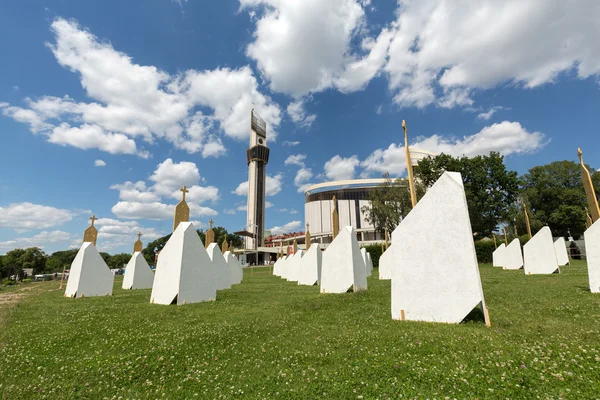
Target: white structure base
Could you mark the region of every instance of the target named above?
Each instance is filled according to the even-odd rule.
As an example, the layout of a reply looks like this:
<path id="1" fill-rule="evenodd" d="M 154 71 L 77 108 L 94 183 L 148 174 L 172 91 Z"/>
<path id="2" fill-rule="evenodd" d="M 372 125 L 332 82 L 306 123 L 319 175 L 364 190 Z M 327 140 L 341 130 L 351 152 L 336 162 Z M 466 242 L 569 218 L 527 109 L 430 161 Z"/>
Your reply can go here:
<path id="1" fill-rule="evenodd" d="M 287 255 L 283 257 L 282 257 L 278 272 L 280 273 L 276 276 L 278 276 L 283 279 L 286 279 L 287 273 L 287 265 L 291 259 L 292 255 Z"/>
<path id="2" fill-rule="evenodd" d="M 390 246 L 381 256 L 379 260 L 379 280 L 387 280 L 391 279 L 393 251 Z"/>
<path id="3" fill-rule="evenodd" d="M 300 272 L 298 276 L 298 285 L 307 285 L 312 286 L 320 283 L 320 279 L 322 264 L 322 251 L 319 246 L 316 244 L 311 246 L 307 252 L 302 256 L 300 267 Z"/>
<path id="4" fill-rule="evenodd" d="M 231 285 L 240 284 L 243 279 L 243 269 L 237 258 L 229 251 L 225 251 L 224 257 L 227 262 L 231 279 Z"/>
<path id="5" fill-rule="evenodd" d="M 506 247 L 505 243 L 501 243 L 493 253 L 492 255 L 493 257 L 493 267 L 503 267 L 505 263 L 504 258 L 506 251 Z"/>
<path id="6" fill-rule="evenodd" d="M 281 258 L 278 258 L 273 267 L 273 271 L 272 272 L 274 276 L 280 276 L 281 274 L 281 267 L 283 259 L 283 257 L 279 257 Z"/>
<path id="7" fill-rule="evenodd" d="M 566 243 L 563 237 L 559 237 L 554 243 L 555 252 L 558 265 L 560 266 L 564 266 L 568 264 L 569 264 L 569 259 L 567 251 Z"/>
<path id="8" fill-rule="evenodd" d="M 321 293 L 344 293 L 351 289 L 355 292 L 362 290 L 367 290 L 367 286 L 366 267 L 364 263 L 354 229 L 350 226 L 345 226 L 339 233 L 323 254 L 320 289 Z"/>
<path id="9" fill-rule="evenodd" d="M 153 287 L 154 273 L 149 266 L 141 252 L 135 252 L 126 267 L 122 287 L 124 289 L 148 289 Z"/>
<path id="10" fill-rule="evenodd" d="M 504 255 L 504 261 L 503 270 L 518 270 L 523 268 L 523 258 L 522 251 L 519 239 L 515 238 L 506 248 Z"/>
<path id="11" fill-rule="evenodd" d="M 191 222 L 181 222 L 176 229 L 160 253 L 158 260 L 151 296 L 151 303 L 168 305 L 175 303 L 180 305 L 199 302 L 216 300 L 216 287 L 211 259 Z"/>
<path id="12" fill-rule="evenodd" d="M 300 274 L 301 265 L 301 261 L 305 251 L 299 249 L 296 253 L 291 256 L 291 259 L 288 260 L 286 268 L 286 278 L 288 281 L 297 282 L 299 278 Z"/>
<path id="13" fill-rule="evenodd" d="M 361 255 L 363 259 L 363 262 L 365 265 L 367 277 L 371 276 L 372 271 L 373 267 L 371 258 L 370 253 L 365 249 L 367 248 L 361 248 L 360 251 L 361 251 Z"/>
<path id="14" fill-rule="evenodd" d="M 524 255 L 524 271 L 526 275 L 537 274 L 551 274 L 560 272 L 555 252 L 554 244 L 551 231 L 549 227 L 545 226 L 532 237 L 523 247 Z"/>
<path id="15" fill-rule="evenodd" d="M 592 224 L 592 226 L 585 231 L 584 235 L 588 272 L 589 286 L 591 293 L 600 293 L 600 219 Z"/>
<path id="16" fill-rule="evenodd" d="M 90 242 L 84 242 L 77 254 L 71 266 L 65 293 L 65 297 L 86 297 L 112 295 L 114 277 L 110 270 L 98 252 L 95 245 Z"/>
<path id="17" fill-rule="evenodd" d="M 452 323 L 459 323 L 479 304 L 489 324 L 477 261 L 469 215 L 461 175 L 454 172 L 445 172 L 394 231 L 392 235 L 393 248 L 392 269 L 392 319 Z"/>

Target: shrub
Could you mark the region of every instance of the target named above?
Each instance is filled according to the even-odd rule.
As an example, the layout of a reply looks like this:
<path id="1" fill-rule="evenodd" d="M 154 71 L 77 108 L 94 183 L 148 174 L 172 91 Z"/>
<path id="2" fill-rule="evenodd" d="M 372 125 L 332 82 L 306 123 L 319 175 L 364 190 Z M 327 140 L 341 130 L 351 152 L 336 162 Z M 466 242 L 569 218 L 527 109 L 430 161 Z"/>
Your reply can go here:
<path id="1" fill-rule="evenodd" d="M 382 253 L 381 250 L 381 244 L 370 244 L 372 245 L 363 246 L 369 253 L 371 257 L 373 265 L 373 268 L 378 268 L 379 264 L 379 257 L 380 259 Z"/>
<path id="2" fill-rule="evenodd" d="M 491 240 L 481 240 L 475 242 L 475 248 L 477 259 L 479 263 L 492 263 L 492 254 L 495 249 L 494 242 Z"/>
<path id="3" fill-rule="evenodd" d="M 2 282 L 2 284 L 8 286 L 17 285 L 18 283 L 18 282 L 13 280 L 9 278 L 5 278 Z"/>
<path id="4" fill-rule="evenodd" d="M 31 278 L 26 278 L 22 280 L 22 283 L 30 283 L 32 281 Z"/>

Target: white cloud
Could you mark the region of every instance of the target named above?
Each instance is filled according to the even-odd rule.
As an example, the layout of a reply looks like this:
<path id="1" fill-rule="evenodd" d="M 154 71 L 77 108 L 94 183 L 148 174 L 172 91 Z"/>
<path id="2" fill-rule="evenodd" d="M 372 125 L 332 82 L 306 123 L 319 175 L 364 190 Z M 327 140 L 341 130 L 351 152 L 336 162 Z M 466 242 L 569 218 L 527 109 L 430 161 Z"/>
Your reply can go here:
<path id="1" fill-rule="evenodd" d="M 305 128 L 309 128 L 316 119 L 316 114 L 307 114 L 304 107 L 305 100 L 301 99 L 292 102 L 288 104 L 287 111 L 288 114 L 294 123 L 301 127 Z"/>
<path id="2" fill-rule="evenodd" d="M 38 247 L 42 249 L 46 247 L 49 244 L 62 243 L 67 242 L 72 239 L 71 234 L 63 231 L 56 230 L 54 231 L 43 231 L 32 237 L 22 237 L 0 242 L 0 249 L 3 250 L 9 251 L 13 249 L 20 248 Z"/>
<path id="3" fill-rule="evenodd" d="M 95 160 L 94 165 L 97 167 L 102 167 L 106 166 L 106 162 L 100 159 L 96 159 L 98 160 Z"/>
<path id="4" fill-rule="evenodd" d="M 300 193 L 304 192 L 305 187 L 311 185 L 308 182 L 313 176 L 312 170 L 309 168 L 305 168 L 303 167 L 297 171 L 296 175 L 294 179 L 294 184 L 298 189 L 297 191 Z"/>
<path id="5" fill-rule="evenodd" d="M 191 162 L 185 162 L 175 163 L 170 157 L 157 166 L 157 168 L 149 179 L 155 182 L 153 188 L 159 195 L 170 195 L 177 190 L 184 186 L 191 186 L 197 184 L 200 180 L 200 175 L 196 164 Z"/>
<path id="6" fill-rule="evenodd" d="M 265 201 L 265 208 L 268 208 L 266 209 L 273 207 L 273 203 L 272 203 L 269 201 Z"/>
<path id="7" fill-rule="evenodd" d="M 234 215 L 236 214 L 236 210 L 232 209 L 226 209 L 222 212 L 225 214 L 230 215 Z"/>
<path id="8" fill-rule="evenodd" d="M 90 102 L 77 102 L 67 96 L 61 97 L 43 96 L 36 100 L 25 99 L 26 108 L 2 104 L 2 114 L 29 125 L 34 133 L 40 132 L 48 136 L 51 142 L 85 149 L 96 148 L 110 153 L 131 154 L 148 157 L 148 151 L 139 148 L 137 140 L 153 143 L 157 138 L 168 140 L 177 148 L 192 153 L 199 153 L 204 157 L 219 157 L 226 151 L 221 139 L 222 134 L 240 140 L 249 138 L 248 120 L 252 102 L 269 127 L 269 136 L 274 140 L 281 117 L 280 107 L 258 90 L 258 83 L 247 65 L 237 69 L 221 68 L 204 71 L 189 70 L 176 75 L 171 75 L 153 66 L 135 64 L 130 56 L 114 49 L 109 41 L 102 41 L 73 21 L 58 18 L 51 25 L 55 40 L 48 45 L 59 64 L 77 74 Z"/>
<path id="9" fill-rule="evenodd" d="M 492 107 L 486 112 L 479 113 L 477 116 L 477 119 L 487 121 L 498 111 L 504 109 L 504 107 L 498 106 L 494 107 Z"/>
<path id="10" fill-rule="evenodd" d="M 304 154 L 299 154 L 295 155 L 291 155 L 285 160 L 284 164 L 287 165 L 297 165 L 301 167 L 304 167 L 304 160 L 306 159 L 306 155 Z"/>
<path id="11" fill-rule="evenodd" d="M 4 207 L 0 207 L 0 228 L 11 228 L 19 231 L 23 231 L 33 229 L 45 229 L 66 223 L 72 220 L 73 216 L 79 214 L 78 212 L 25 202 L 23 203 L 14 203 Z"/>
<path id="12" fill-rule="evenodd" d="M 440 106 L 447 107 L 469 105 L 472 101 L 469 94 L 472 89 L 487 89 L 506 83 L 532 88 L 555 80 L 561 72 L 575 70 L 579 78 L 586 78 L 600 73 L 600 47 L 594 39 L 600 34 L 600 26 L 596 23 L 600 15 L 600 3 L 593 0 L 583 0 L 572 4 L 559 1 L 532 1 L 511 0 L 503 1 L 487 0 L 472 2 L 451 2 L 439 0 L 407 1 L 399 0 L 398 18 L 391 26 L 393 36 L 389 49 L 389 60 L 385 66 L 391 89 L 396 91 L 395 102 L 401 105 L 423 107 L 437 101 Z"/>
<path id="13" fill-rule="evenodd" d="M 142 232 L 142 241 L 151 241 L 159 238 L 165 235 L 165 234 L 153 228 L 145 228 L 136 221 L 122 221 L 109 218 L 99 218 L 95 224 L 99 227 L 98 232 L 98 239 L 103 243 L 111 240 L 119 245 L 131 243 L 132 245 L 137 239 L 137 233 Z"/>
<path id="14" fill-rule="evenodd" d="M 120 201 L 113 206 L 111 210 L 117 217 L 127 219 L 141 219 L 160 220 L 173 219 L 175 204 L 166 204 L 158 202 L 145 203 L 125 201 Z M 188 205 L 190 209 L 190 217 L 197 217 L 218 215 L 218 212 L 208 207 L 204 207 L 196 204 L 188 202 Z"/>
<path id="15" fill-rule="evenodd" d="M 130 202 L 149 203 L 156 202 L 161 198 L 157 194 L 147 189 L 145 182 L 139 181 L 134 183 L 130 181 L 127 181 L 121 184 L 117 184 L 110 186 L 110 189 L 119 190 L 119 199 Z"/>
<path id="16" fill-rule="evenodd" d="M 238 211 L 247 211 L 247 204 L 243 204 L 239 206 L 235 209 Z"/>
<path id="17" fill-rule="evenodd" d="M 296 210 L 291 210 L 290 213 L 290 214 L 294 215 L 292 214 L 298 214 L 298 211 Z"/>
<path id="18" fill-rule="evenodd" d="M 189 192 L 186 195 L 186 201 L 196 202 L 200 204 L 207 201 L 216 202 L 220 197 L 219 192 L 217 187 L 211 186 L 204 187 L 200 186 L 192 186 L 188 188 Z M 175 199 L 180 200 L 182 196 L 182 192 L 180 190 L 176 190 L 171 194 L 171 198 Z"/>
<path id="19" fill-rule="evenodd" d="M 484 128 L 478 133 L 460 138 L 447 138 L 436 135 L 424 138 L 420 138 L 418 142 L 410 144 L 411 149 L 428 151 L 436 154 L 445 153 L 456 157 L 464 155 L 470 157 L 478 155 L 486 155 L 493 150 L 505 155 L 531 153 L 543 147 L 546 143 L 544 135 L 539 132 L 529 132 L 517 122 L 504 121 Z M 405 170 L 404 146 L 392 143 L 387 149 L 377 149 L 360 164 L 364 171 L 362 176 L 366 176 L 372 173 L 389 173 L 394 176 L 400 176 Z"/>
<path id="20" fill-rule="evenodd" d="M 272 90 L 289 94 L 297 98 L 312 92 L 316 92 L 332 87 L 336 87 L 345 92 L 358 90 L 377 74 L 385 61 L 391 33 L 384 29 L 377 39 L 364 38 L 366 21 L 363 2 L 352 0 L 330 0 L 326 1 L 314 0 L 292 1 L 268 0 L 240 0 L 241 10 L 263 13 L 256 21 L 255 40 L 247 47 L 247 55 L 256 61 L 261 72 L 269 81 Z M 352 40 L 362 40 L 360 55 L 352 53 Z"/>
<path id="21" fill-rule="evenodd" d="M 355 169 L 360 163 L 360 162 L 357 156 L 355 156 L 344 158 L 337 155 L 325 163 L 324 168 L 326 177 L 331 180 L 345 180 L 354 178 Z"/>
<path id="22" fill-rule="evenodd" d="M 273 235 L 274 234 L 280 234 L 292 232 L 301 227 L 301 222 L 299 221 L 292 221 L 282 226 L 276 226 L 270 229 Z"/>
<path id="23" fill-rule="evenodd" d="M 293 147 L 298 145 L 301 143 L 298 141 L 284 141 L 281 143 L 285 146 L 288 146 Z"/>
<path id="24" fill-rule="evenodd" d="M 274 176 L 267 175 L 266 180 L 266 189 L 265 187 L 266 196 L 271 196 L 275 195 L 281 191 L 283 182 L 282 184 L 283 174 L 278 174 Z M 244 182 L 240 183 L 232 193 L 241 196 L 248 196 L 248 181 Z"/>

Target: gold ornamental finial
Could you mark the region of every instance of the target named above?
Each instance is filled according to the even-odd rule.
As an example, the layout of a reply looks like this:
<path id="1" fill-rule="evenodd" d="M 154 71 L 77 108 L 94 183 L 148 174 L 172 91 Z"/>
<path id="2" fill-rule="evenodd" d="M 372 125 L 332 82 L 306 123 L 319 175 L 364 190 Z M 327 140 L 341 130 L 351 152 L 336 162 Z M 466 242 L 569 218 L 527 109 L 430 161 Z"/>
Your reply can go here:
<path id="1" fill-rule="evenodd" d="M 182 200 L 185 201 L 185 197 L 186 193 L 189 193 L 189 191 L 185 185 L 179 190 L 182 192 Z"/>
<path id="2" fill-rule="evenodd" d="M 210 228 L 208 229 L 212 229 L 213 228 L 213 224 L 214 222 L 212 219 L 210 220 L 209 221 Z"/>
<path id="3" fill-rule="evenodd" d="M 174 216 L 173 231 L 175 231 L 180 222 L 189 222 L 189 207 L 185 200 L 185 196 L 189 191 L 185 185 L 180 190 L 182 193 L 182 199 L 176 206 L 174 212 Z"/>
<path id="4" fill-rule="evenodd" d="M 339 233 L 339 215 L 337 209 L 337 204 L 336 197 L 334 194 L 332 198 L 333 203 L 332 220 L 332 239 L 335 239 Z"/>
<path id="5" fill-rule="evenodd" d="M 96 215 L 94 215 L 90 218 L 91 222 L 91 225 L 93 228 L 95 220 L 99 219 L 94 216 Z"/>
<path id="6" fill-rule="evenodd" d="M 98 232 L 94 225 L 95 220 L 99 219 L 97 218 L 96 218 L 94 214 L 90 219 L 91 221 L 91 225 L 87 228 L 85 229 L 84 234 L 83 242 L 90 242 L 96 245 Z"/>
<path id="7" fill-rule="evenodd" d="M 142 233 L 140 232 L 137 233 L 138 238 L 136 242 L 134 244 L 134 253 L 143 251 L 143 245 L 141 241 L 141 239 Z"/>
<path id="8" fill-rule="evenodd" d="M 586 194 L 588 202 L 588 207 L 591 215 L 592 223 L 600 219 L 600 210 L 590 174 L 588 170 L 583 161 L 581 148 L 578 148 L 578 155 L 580 162 L 582 173 L 582 180 L 583 184 Z"/>
<path id="9" fill-rule="evenodd" d="M 414 182 L 414 178 L 411 159 L 409 147 L 407 134 L 408 130 L 407 128 L 406 121 L 402 119 L 402 127 L 404 132 L 405 150 L 405 156 L 406 166 L 408 177 L 410 194 L 412 207 L 413 208 L 415 207 L 417 202 L 416 191 Z"/>
<path id="10" fill-rule="evenodd" d="M 528 234 L 530 239 L 532 238 L 532 234 L 529 217 L 527 211 L 526 205 L 527 204 L 523 203 L 523 207 L 525 218 L 526 225 Z"/>

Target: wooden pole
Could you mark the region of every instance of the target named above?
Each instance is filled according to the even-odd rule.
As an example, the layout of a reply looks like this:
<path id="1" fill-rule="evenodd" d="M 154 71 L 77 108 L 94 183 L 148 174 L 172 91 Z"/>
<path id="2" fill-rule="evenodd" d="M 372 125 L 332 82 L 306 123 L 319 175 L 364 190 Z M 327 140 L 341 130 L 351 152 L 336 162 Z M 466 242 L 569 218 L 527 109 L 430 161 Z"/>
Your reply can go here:
<path id="1" fill-rule="evenodd" d="M 492 236 L 494 243 L 495 249 L 497 249 L 497 245 L 496 238 L 495 234 L 492 234 Z"/>
<path id="2" fill-rule="evenodd" d="M 523 207 L 525 218 L 526 225 L 528 234 L 530 239 L 532 238 L 532 234 L 531 229 L 530 222 L 525 203 L 523 203 Z"/>
<path id="3" fill-rule="evenodd" d="M 403 120 L 402 125 L 404 132 L 405 150 L 406 166 L 408 175 L 410 195 L 411 197 L 412 208 L 416 207 L 417 200 L 413 173 L 411 160 L 409 147 L 408 145 L 407 128 L 405 120 Z"/>
<path id="4" fill-rule="evenodd" d="M 63 286 L 64 277 L 65 269 L 66 265 L 63 265 L 63 268 L 61 277 L 60 288 L 58 289 L 62 290 Z"/>
<path id="5" fill-rule="evenodd" d="M 503 228 L 503 230 L 505 242 L 505 245 L 508 245 L 507 236 L 506 230 L 504 226 L 503 226 L 502 230 Z"/>
<path id="6" fill-rule="evenodd" d="M 582 179 L 588 202 L 588 207 L 591 215 L 592 223 L 600 219 L 600 210 L 589 171 L 588 170 L 583 161 L 581 148 L 578 148 L 578 154 L 582 171 Z"/>

